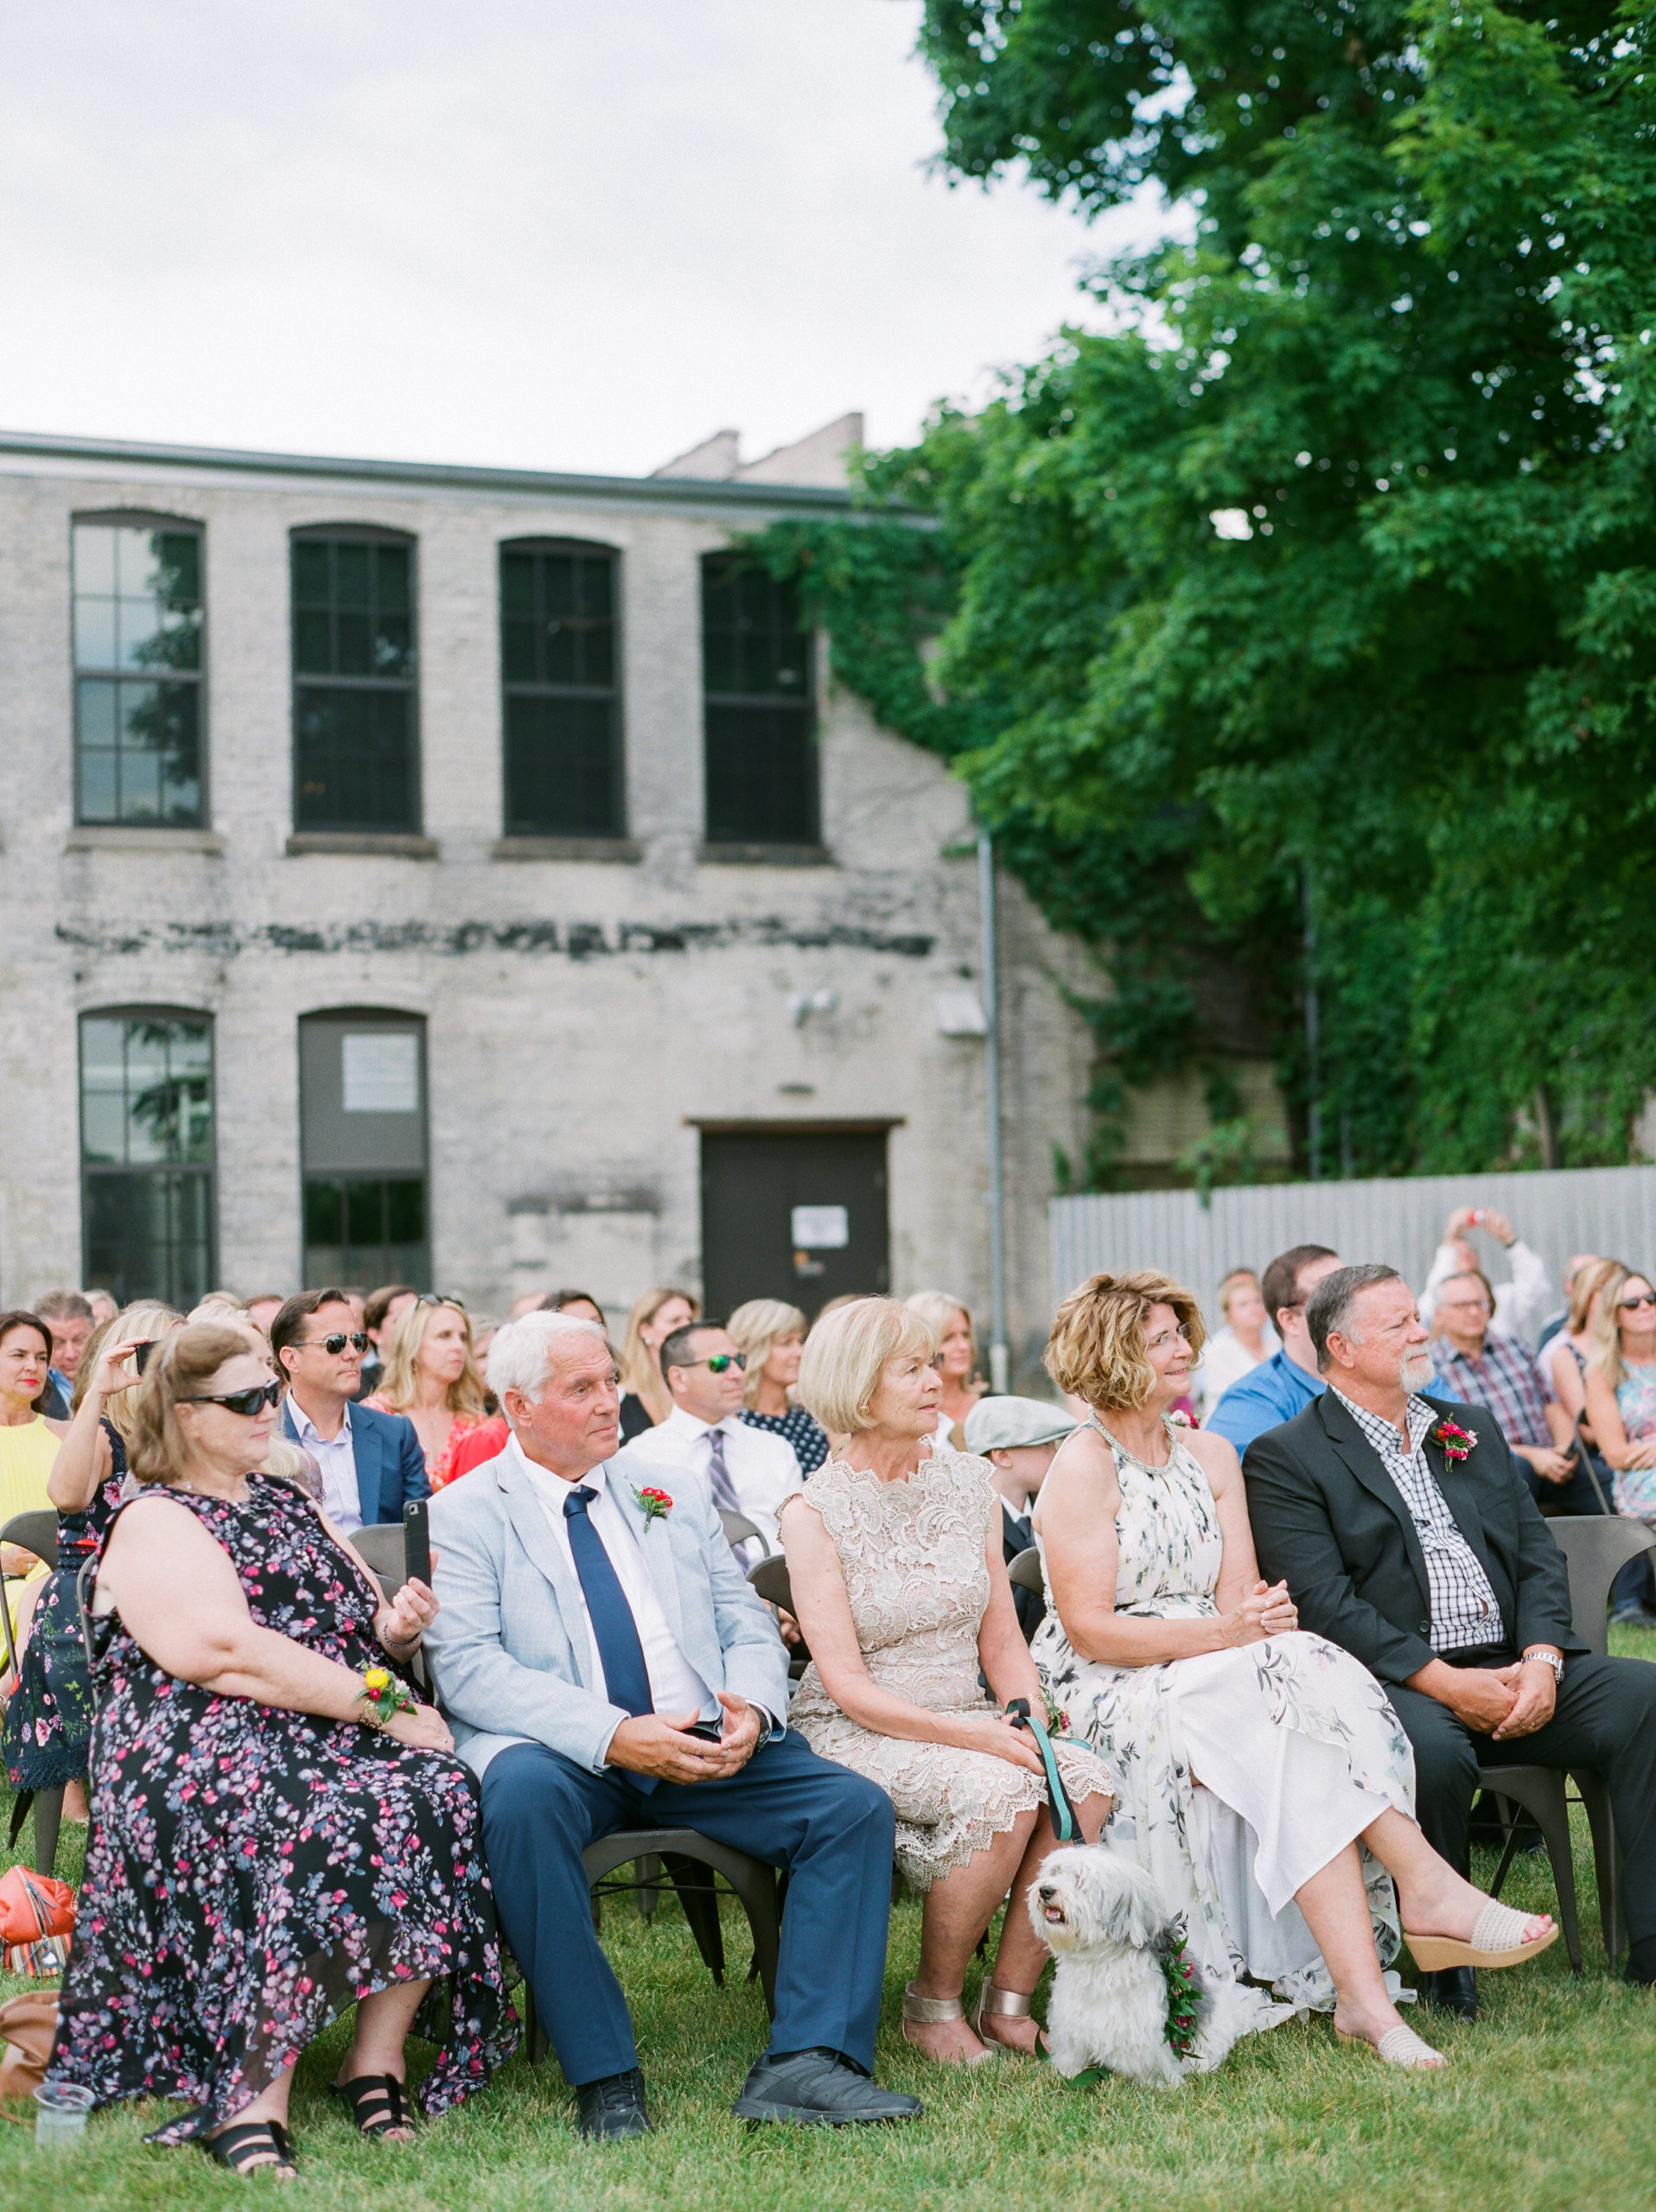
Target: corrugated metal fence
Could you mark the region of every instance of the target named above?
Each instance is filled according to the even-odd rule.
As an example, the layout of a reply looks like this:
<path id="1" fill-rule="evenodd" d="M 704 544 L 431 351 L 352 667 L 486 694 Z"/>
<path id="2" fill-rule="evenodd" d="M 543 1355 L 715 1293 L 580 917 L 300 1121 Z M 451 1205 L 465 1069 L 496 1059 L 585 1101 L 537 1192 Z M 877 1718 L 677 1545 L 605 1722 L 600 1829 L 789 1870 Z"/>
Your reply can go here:
<path id="1" fill-rule="evenodd" d="M 1093 1272 L 1158 1268 L 1194 1289 L 1216 1325 L 1216 1286 L 1236 1266 L 1262 1269 L 1275 1254 L 1300 1243 L 1324 1243 L 1351 1262 L 1382 1260 L 1396 1266 L 1417 1287 L 1424 1283 L 1449 1211 L 1460 1205 L 1483 1206 L 1507 1216 L 1518 1235 L 1545 1257 L 1556 1287 L 1570 1255 L 1583 1249 L 1619 1257 L 1643 1270 L 1656 1267 L 1656 1166 L 1257 1185 L 1217 1190 L 1207 1209 L 1189 1190 L 1061 1198 L 1050 1203 L 1054 1301 Z M 1493 1281 L 1511 1275 L 1504 1250 L 1491 1239 L 1474 1236 Z"/>

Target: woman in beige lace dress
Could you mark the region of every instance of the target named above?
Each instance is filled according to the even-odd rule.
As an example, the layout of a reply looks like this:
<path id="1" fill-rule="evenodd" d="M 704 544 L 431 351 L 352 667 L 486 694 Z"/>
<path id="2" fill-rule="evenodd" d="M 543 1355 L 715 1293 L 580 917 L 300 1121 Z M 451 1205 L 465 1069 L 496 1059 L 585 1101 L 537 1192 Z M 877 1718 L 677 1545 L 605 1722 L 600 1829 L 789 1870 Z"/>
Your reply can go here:
<path id="1" fill-rule="evenodd" d="M 806 1340 L 799 1395 L 844 1446 L 782 1510 L 781 1524 L 796 1615 L 814 1656 L 793 1701 L 789 1721 L 818 1753 L 880 1783 L 897 1810 L 896 1859 L 908 1880 L 926 1893 L 920 1970 L 904 1994 L 904 2036 L 943 2063 L 978 2063 L 1000 2046 L 1032 2053 L 1037 2036 L 1029 2002 L 1048 1956 L 1023 1909 L 1028 1889 L 1055 1844 L 1041 1758 L 1029 1736 L 1003 1717 L 1001 1703 L 1022 1696 L 1041 1712 L 1041 1684 L 1019 1629 L 1003 1560 L 999 1507 L 986 1461 L 953 1451 L 935 1434 L 940 1389 L 930 1325 L 887 1299 L 865 1298 L 825 1315 Z M 1066 1744 L 1058 1753 L 1083 1834 L 1094 1840 L 1111 1806 L 1109 1770 L 1088 1750 Z M 960 1997 L 969 1957 L 1010 1890 L 999 1948 L 970 2027 Z"/>

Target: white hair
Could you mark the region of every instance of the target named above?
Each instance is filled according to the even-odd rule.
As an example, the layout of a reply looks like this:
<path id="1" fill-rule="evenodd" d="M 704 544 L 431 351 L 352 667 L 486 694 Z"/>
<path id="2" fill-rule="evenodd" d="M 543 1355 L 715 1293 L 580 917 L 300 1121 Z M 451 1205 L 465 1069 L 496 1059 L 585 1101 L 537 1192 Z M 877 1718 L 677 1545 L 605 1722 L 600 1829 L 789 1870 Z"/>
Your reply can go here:
<path id="1" fill-rule="evenodd" d="M 592 1320 L 570 1313 L 535 1311 L 504 1324 L 496 1332 L 488 1348 L 487 1368 L 488 1386 L 505 1410 L 506 1391 L 513 1389 L 533 1400 L 547 1382 L 554 1364 L 554 1345 L 566 1346 L 569 1339 L 588 1336 L 606 1343 L 604 1329 Z"/>

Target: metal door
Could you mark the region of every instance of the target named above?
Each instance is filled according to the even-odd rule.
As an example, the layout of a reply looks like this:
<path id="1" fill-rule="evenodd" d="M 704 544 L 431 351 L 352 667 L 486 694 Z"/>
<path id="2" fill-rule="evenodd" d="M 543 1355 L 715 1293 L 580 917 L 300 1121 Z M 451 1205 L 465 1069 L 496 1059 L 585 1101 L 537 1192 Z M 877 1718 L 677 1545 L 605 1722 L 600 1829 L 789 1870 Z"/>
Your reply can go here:
<path id="1" fill-rule="evenodd" d="M 827 1300 L 844 1294 L 884 1293 L 890 1285 L 885 1133 L 766 1130 L 702 1133 L 703 1267 L 706 1311 L 721 1317 L 748 1300 L 764 1296 L 785 1300 L 813 1316 Z"/>

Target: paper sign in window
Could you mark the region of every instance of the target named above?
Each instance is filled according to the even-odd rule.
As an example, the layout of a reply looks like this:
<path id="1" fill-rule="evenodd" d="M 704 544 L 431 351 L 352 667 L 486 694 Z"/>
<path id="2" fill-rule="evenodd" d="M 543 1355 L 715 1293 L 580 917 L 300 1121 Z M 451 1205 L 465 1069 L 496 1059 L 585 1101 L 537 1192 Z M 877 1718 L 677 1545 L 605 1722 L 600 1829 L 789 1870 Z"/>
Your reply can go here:
<path id="1" fill-rule="evenodd" d="M 411 1032 L 345 1033 L 342 1037 L 342 1107 L 347 1113 L 407 1114 L 419 1111 L 418 1037 Z"/>
<path id="2" fill-rule="evenodd" d="M 805 1205 L 793 1207 L 791 1216 L 791 1243 L 795 1249 L 806 1250 L 843 1249 L 849 1245 L 849 1210 L 842 1205 Z"/>

